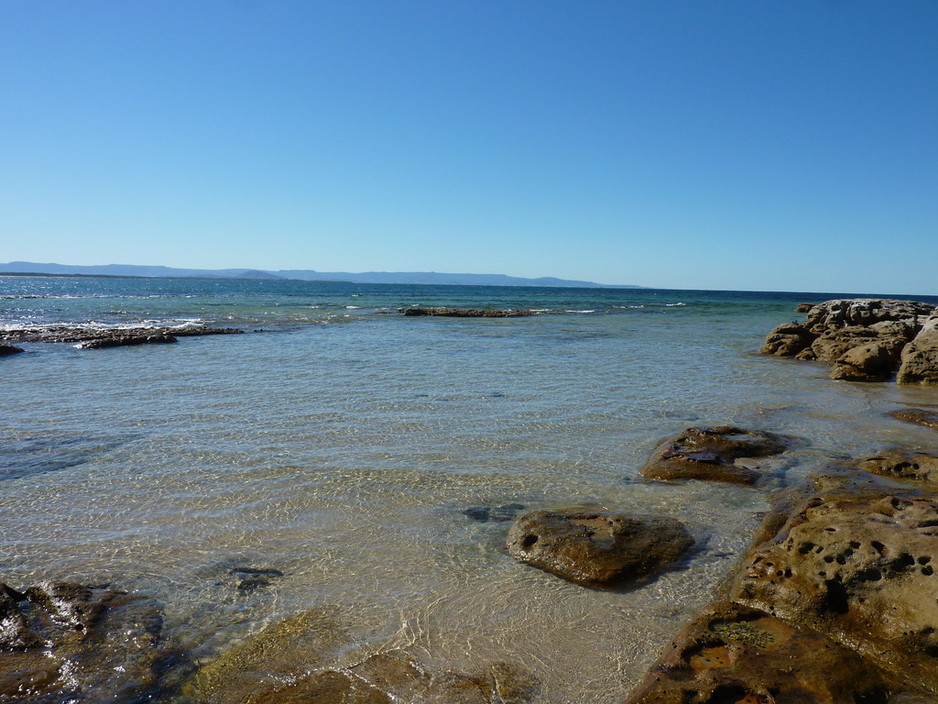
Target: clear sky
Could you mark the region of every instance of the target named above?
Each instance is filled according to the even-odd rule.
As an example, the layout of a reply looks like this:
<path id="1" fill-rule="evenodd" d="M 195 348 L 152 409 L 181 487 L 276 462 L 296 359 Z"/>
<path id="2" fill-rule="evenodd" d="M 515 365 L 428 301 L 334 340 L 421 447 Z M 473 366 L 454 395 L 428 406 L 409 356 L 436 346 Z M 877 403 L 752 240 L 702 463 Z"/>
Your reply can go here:
<path id="1" fill-rule="evenodd" d="M 570 278 L 654 287 L 938 294 L 938 2 L 934 0 L 399 0 L 1 0 L 0 5 L 0 262 L 18 260 L 80 264 L 156 264 L 176 267 L 469 272 Z"/>

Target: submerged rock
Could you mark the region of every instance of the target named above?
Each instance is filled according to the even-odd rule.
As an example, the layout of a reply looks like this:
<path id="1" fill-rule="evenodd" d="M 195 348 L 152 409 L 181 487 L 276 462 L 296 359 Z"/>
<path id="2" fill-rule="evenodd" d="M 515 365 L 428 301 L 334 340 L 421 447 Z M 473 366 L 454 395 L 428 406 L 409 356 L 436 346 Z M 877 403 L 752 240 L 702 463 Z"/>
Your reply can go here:
<path id="1" fill-rule="evenodd" d="M 856 704 L 860 702 L 885 704 L 890 681 L 879 669 L 850 650 L 811 630 L 799 630 L 762 611 L 726 602 L 717 602 L 709 606 L 678 635 L 624 704 Z"/>
<path id="2" fill-rule="evenodd" d="M 495 507 L 481 506 L 476 506 L 463 510 L 461 513 L 473 520 L 481 522 L 505 522 L 514 520 L 519 511 L 525 510 L 526 506 L 522 504 L 513 503 Z"/>
<path id="3" fill-rule="evenodd" d="M 567 580 L 590 586 L 605 587 L 636 581 L 677 560 L 691 547 L 694 541 L 684 526 L 675 519 L 653 516 L 634 516 L 618 513 L 571 509 L 558 511 L 539 510 L 521 516 L 511 527 L 507 541 L 508 552 L 516 559 L 553 573 Z"/>
<path id="4" fill-rule="evenodd" d="M 51 704 L 55 703 L 94 704 L 105 701 L 141 701 L 153 697 L 161 688 L 160 677 L 169 654 L 160 641 L 162 621 L 159 611 L 147 600 L 121 592 L 63 582 L 42 582 L 20 593 L 0 583 L 0 702 L 7 704 Z"/>
<path id="5" fill-rule="evenodd" d="M 537 315 L 537 311 L 528 310 L 500 309 L 469 309 L 442 307 L 433 307 L 427 308 L 413 307 L 397 309 L 405 316 L 433 316 L 456 317 L 517 317 Z"/>
<path id="6" fill-rule="evenodd" d="M 765 457 L 782 453 L 787 447 L 790 439 L 779 435 L 760 431 L 752 431 L 730 426 L 705 428 L 690 428 L 680 435 L 661 444 L 641 471 L 642 475 L 650 478 L 670 480 L 677 479 L 704 479 L 742 484 L 753 484 L 763 475 L 760 471 L 736 463 L 739 459 Z"/>
<path id="7" fill-rule="evenodd" d="M 427 669 L 403 651 L 395 650 L 343 658 L 341 665 L 336 659 L 356 649 L 337 621 L 333 609 L 320 608 L 303 613 L 269 626 L 226 652 L 200 669 L 183 690 L 187 700 L 204 704 L 306 704 L 310 702 L 353 704 L 392 704 L 398 702 L 418 704 L 524 704 L 537 692 L 537 683 L 522 667 L 498 662 L 484 671 L 470 674 Z"/>
<path id="8" fill-rule="evenodd" d="M 938 413 L 921 409 L 903 409 L 889 413 L 890 416 L 899 420 L 924 426 L 938 431 Z"/>
<path id="9" fill-rule="evenodd" d="M 24 351 L 20 348 L 2 341 L 0 341 L 0 357 L 7 356 L 23 352 Z"/>

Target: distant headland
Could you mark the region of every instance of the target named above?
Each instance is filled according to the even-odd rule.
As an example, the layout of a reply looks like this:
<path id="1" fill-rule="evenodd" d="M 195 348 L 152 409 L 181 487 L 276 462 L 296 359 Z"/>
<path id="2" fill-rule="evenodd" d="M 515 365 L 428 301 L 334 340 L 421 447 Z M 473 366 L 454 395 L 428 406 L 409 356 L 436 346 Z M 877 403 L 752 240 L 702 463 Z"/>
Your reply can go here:
<path id="1" fill-rule="evenodd" d="M 206 278 L 276 280 L 333 281 L 360 283 L 500 286 L 607 288 L 641 288 L 628 285 L 609 285 L 586 281 L 569 280 L 552 277 L 528 278 L 496 274 L 449 273 L 427 272 L 322 272 L 314 270 L 289 270 L 267 271 L 252 269 L 191 269 L 160 266 L 126 265 L 103 265 L 83 266 L 16 261 L 0 264 L 0 274 L 31 274 L 73 276 L 100 276 L 166 278 Z"/>

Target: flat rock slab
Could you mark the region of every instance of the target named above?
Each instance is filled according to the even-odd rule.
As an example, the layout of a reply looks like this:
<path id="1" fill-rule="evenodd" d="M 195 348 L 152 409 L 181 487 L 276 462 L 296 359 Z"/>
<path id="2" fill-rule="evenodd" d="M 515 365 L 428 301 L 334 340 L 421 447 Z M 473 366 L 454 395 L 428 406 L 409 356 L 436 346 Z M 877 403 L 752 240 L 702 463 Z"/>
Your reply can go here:
<path id="1" fill-rule="evenodd" d="M 921 409 L 904 409 L 891 412 L 889 415 L 894 418 L 903 421 L 924 426 L 938 431 L 938 413 Z"/>
<path id="2" fill-rule="evenodd" d="M 174 336 L 169 334 L 148 334 L 144 335 L 117 335 L 109 337 L 103 337 L 81 342 L 76 347 L 82 349 L 98 349 L 114 347 L 133 346 L 152 344 L 159 344 L 176 343 L 178 339 Z"/>
<path id="3" fill-rule="evenodd" d="M 882 672 L 850 650 L 813 631 L 794 629 L 768 613 L 727 602 L 718 602 L 711 605 L 679 634 L 629 697 L 625 704 L 856 704 L 860 702 L 885 703 L 889 680 Z"/>
<path id="4" fill-rule="evenodd" d="M 463 317 L 481 317 L 492 318 L 519 317 L 537 315 L 537 311 L 528 310 L 500 309 L 471 309 L 440 307 L 425 308 L 415 307 L 413 308 L 403 308 L 398 311 L 405 316 L 415 317 L 424 316 Z"/>
<path id="5" fill-rule="evenodd" d="M 670 480 L 681 479 L 702 479 L 742 484 L 753 484 L 763 475 L 760 471 L 736 463 L 738 459 L 764 457 L 779 454 L 786 450 L 792 439 L 783 436 L 761 431 L 752 431 L 730 426 L 705 428 L 690 428 L 675 438 L 669 439 L 661 444 L 641 471 L 642 475 L 649 478 Z"/>
<path id="6" fill-rule="evenodd" d="M 245 331 L 237 328 L 223 328 L 207 326 L 177 327 L 139 327 L 111 328 L 91 327 L 87 325 L 51 325 L 47 326 L 33 326 L 7 330 L 2 335 L 8 340 L 26 342 L 71 343 L 83 343 L 101 340 L 105 341 L 123 338 L 128 338 L 185 337 L 215 335 L 240 334 Z M 102 344 L 101 346 L 114 346 Z M 167 342 L 171 340 L 161 340 Z"/>
<path id="7" fill-rule="evenodd" d="M 507 545 L 509 553 L 517 559 L 555 574 L 570 581 L 594 587 L 610 587 L 638 581 L 662 567 L 679 559 L 693 544 L 693 539 L 683 524 L 673 518 L 653 516 L 634 516 L 618 513 L 574 509 L 570 510 L 537 510 L 519 517 L 509 531 Z"/>

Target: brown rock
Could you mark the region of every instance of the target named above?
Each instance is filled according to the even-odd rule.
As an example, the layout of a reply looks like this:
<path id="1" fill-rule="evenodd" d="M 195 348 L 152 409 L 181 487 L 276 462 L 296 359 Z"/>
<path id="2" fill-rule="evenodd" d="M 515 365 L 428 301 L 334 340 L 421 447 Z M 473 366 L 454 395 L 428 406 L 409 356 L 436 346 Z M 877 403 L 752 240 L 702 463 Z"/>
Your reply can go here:
<path id="1" fill-rule="evenodd" d="M 862 459 L 852 464 L 860 470 L 914 484 L 923 483 L 938 489 L 938 457 L 930 454 L 918 452 L 901 452 L 897 451 L 884 453 L 878 456 Z"/>
<path id="2" fill-rule="evenodd" d="M 808 330 L 805 326 L 797 323 L 792 322 L 780 325 L 770 332 L 760 350 L 760 354 L 765 354 L 786 357 L 795 356 L 811 346 L 817 335 Z"/>
<path id="3" fill-rule="evenodd" d="M 811 311 L 817 304 L 809 303 L 801 303 L 796 306 L 796 311 L 800 313 L 807 313 Z"/>
<path id="4" fill-rule="evenodd" d="M 867 327 L 885 321 L 904 321 L 918 327 L 922 321 L 935 311 L 935 305 L 923 302 L 885 299 L 834 299 L 815 305 L 807 314 L 807 327 L 814 332 L 820 334 L 827 330 L 856 326 Z"/>
<path id="5" fill-rule="evenodd" d="M 9 704 L 51 704 L 61 702 L 89 704 L 106 701 L 142 701 L 152 699 L 163 687 L 160 677 L 167 675 L 163 664 L 168 653 L 160 641 L 161 614 L 147 600 L 120 592 L 61 582 L 43 582 L 21 593 L 0 584 L 0 701 Z"/>
<path id="6" fill-rule="evenodd" d="M 845 328 L 826 331 L 813 342 L 811 347 L 816 359 L 831 364 L 852 348 L 878 341 L 878 336 L 876 332 L 866 327 L 853 326 Z"/>
<path id="7" fill-rule="evenodd" d="M 507 545 L 509 553 L 518 560 L 535 566 L 574 582 L 591 586 L 610 586 L 641 579 L 663 566 L 680 558 L 693 544 L 691 536 L 679 521 L 664 517 L 639 517 L 616 513 L 573 509 L 556 511 L 538 510 L 519 517 L 509 531 Z"/>
<path id="8" fill-rule="evenodd" d="M 655 452 L 641 471 L 642 476 L 659 479 L 705 479 L 743 484 L 754 484 L 762 475 L 759 471 L 737 464 L 737 460 L 744 458 L 758 458 L 778 454 L 784 451 L 790 439 L 767 432 L 752 431 L 729 426 L 706 428 L 690 428 L 676 438 L 665 441 Z"/>
<path id="9" fill-rule="evenodd" d="M 899 352 L 890 350 L 887 346 L 878 342 L 871 342 L 850 349 L 840 356 L 832 365 L 831 378 L 850 381 L 882 381 L 888 379 L 896 368 L 898 363 Z"/>
<path id="10" fill-rule="evenodd" d="M 814 478 L 815 492 L 797 506 L 776 535 L 750 552 L 744 563 L 744 569 L 730 590 L 733 601 L 768 612 L 798 629 L 813 629 L 849 648 L 917 688 L 938 692 L 938 577 L 933 573 L 938 555 L 938 497 L 854 470 L 831 472 Z"/>
<path id="11" fill-rule="evenodd" d="M 625 704 L 856 704 L 860 702 L 885 702 L 889 679 L 874 666 L 851 651 L 808 629 L 797 630 L 765 612 L 730 603 L 720 602 L 711 605 L 676 638 L 627 700 Z"/>
<path id="12" fill-rule="evenodd" d="M 903 350 L 901 356 L 901 364 L 896 381 L 906 384 L 938 384 L 938 315 L 933 315 L 924 325 L 920 332 L 916 336 Z"/>
<path id="13" fill-rule="evenodd" d="M 889 413 L 890 416 L 899 420 L 924 426 L 938 431 L 938 413 L 921 409 L 903 409 Z"/>

